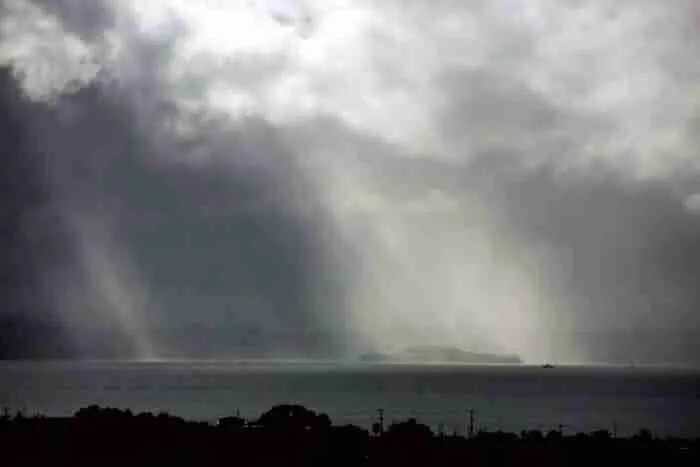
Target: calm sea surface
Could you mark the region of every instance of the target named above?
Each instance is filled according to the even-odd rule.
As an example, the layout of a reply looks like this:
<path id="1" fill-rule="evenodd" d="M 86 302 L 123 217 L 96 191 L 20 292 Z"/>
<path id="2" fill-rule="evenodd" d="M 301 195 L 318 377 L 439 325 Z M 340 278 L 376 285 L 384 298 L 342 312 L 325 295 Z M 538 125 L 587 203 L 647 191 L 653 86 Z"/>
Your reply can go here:
<path id="1" fill-rule="evenodd" d="M 212 420 L 238 412 L 251 420 L 277 403 L 299 403 L 313 409 L 326 412 L 336 424 L 349 423 L 369 427 L 376 417 L 378 408 L 384 408 L 387 423 L 412 417 L 448 432 L 464 433 L 468 411 L 473 408 L 477 428 L 518 432 L 523 429 L 554 430 L 561 424 L 568 433 L 607 429 L 624 437 L 646 427 L 661 436 L 700 436 L 700 371 L 680 369 L 594 367 L 558 367 L 550 369 L 528 366 L 465 366 L 362 365 L 280 362 L 183 362 L 151 363 L 101 362 L 56 362 L 28 363 L 0 362 L 0 406 L 30 414 L 69 415 L 80 407 L 97 404 L 143 411 L 166 411 L 189 419 Z"/>

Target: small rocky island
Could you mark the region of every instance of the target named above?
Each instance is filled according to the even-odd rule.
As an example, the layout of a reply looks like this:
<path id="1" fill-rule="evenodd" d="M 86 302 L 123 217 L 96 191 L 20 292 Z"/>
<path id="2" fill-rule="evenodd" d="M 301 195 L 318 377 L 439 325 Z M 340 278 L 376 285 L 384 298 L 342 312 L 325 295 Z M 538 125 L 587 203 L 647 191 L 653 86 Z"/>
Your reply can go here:
<path id="1" fill-rule="evenodd" d="M 408 347 L 396 353 L 383 353 L 373 352 L 362 354 L 359 359 L 364 362 L 389 363 L 430 363 L 434 364 L 447 363 L 480 364 L 523 364 L 522 359 L 516 355 L 508 355 L 485 353 L 477 353 L 462 350 L 458 348 L 437 346 L 421 346 L 417 347 Z"/>

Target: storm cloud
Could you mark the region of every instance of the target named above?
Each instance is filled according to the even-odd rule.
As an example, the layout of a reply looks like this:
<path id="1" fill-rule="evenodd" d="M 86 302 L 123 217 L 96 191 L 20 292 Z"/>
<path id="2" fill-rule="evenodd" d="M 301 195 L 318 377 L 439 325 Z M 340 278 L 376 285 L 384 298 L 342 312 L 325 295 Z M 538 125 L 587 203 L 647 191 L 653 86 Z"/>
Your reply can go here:
<path id="1" fill-rule="evenodd" d="M 63 255 L 51 262 L 36 243 L 22 243 L 23 261 L 41 274 L 41 303 L 13 316 L 48 319 L 80 355 L 104 352 L 140 356 L 341 356 L 368 349 L 388 350 L 411 344 L 449 344 L 468 349 L 519 353 L 527 360 L 699 362 L 696 271 L 700 234 L 698 132 L 700 110 L 699 8 L 691 1 L 658 2 L 647 0 L 563 2 L 505 0 L 484 2 L 254 1 L 98 1 L 85 10 L 64 2 L 4 0 L 0 32 L 0 61 L 9 75 L 2 87 L 22 94 L 3 106 L 21 141 L 2 145 L 8 155 L 4 178 L 22 180 L 10 203 L 23 213 L 34 212 L 23 198 L 40 192 L 55 219 L 47 245 Z M 31 143 L 32 169 L 19 170 L 28 159 L 16 155 L 23 140 Z M 21 277 L 20 269 L 6 260 L 6 277 Z M 3 223 L 3 235 L 12 230 L 14 220 Z"/>

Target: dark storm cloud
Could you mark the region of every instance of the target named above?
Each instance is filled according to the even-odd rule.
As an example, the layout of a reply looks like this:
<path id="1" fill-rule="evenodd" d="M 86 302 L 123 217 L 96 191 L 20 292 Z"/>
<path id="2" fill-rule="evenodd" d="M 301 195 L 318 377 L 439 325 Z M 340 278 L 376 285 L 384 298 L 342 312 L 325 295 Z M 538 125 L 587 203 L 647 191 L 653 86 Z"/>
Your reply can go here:
<path id="1" fill-rule="evenodd" d="M 8 69 L 3 69 L 3 137 L 2 141 L 4 190 L 2 204 L 8 214 L 3 225 L 3 276 L 8 282 L 2 290 L 3 309 L 2 354 L 3 358 L 86 356 L 126 355 L 130 353 L 128 338 L 106 323 L 95 318 L 100 314 L 94 311 L 86 313 L 80 331 L 68 316 L 83 313 L 76 310 L 69 311 L 57 297 L 65 293 L 89 296 L 88 286 L 72 275 L 80 268 L 77 260 L 79 247 L 65 213 L 87 206 L 103 208 L 104 202 L 87 203 L 87 199 L 95 202 L 92 177 L 79 180 L 76 176 L 64 181 L 77 184 L 68 192 L 58 187 L 56 179 L 74 171 L 86 173 L 93 162 L 80 166 L 75 156 L 80 154 L 80 141 L 84 135 L 69 134 L 60 115 L 62 109 L 53 109 L 26 99 Z M 62 135 L 64 139 L 57 142 L 56 134 Z"/>
<path id="2" fill-rule="evenodd" d="M 202 333 L 197 349 L 185 339 L 173 338 L 170 347 L 174 353 L 209 355 L 232 353 L 277 353 L 288 354 L 326 351 L 337 352 L 332 331 L 343 323 L 332 302 L 318 303 L 314 298 L 325 274 L 318 237 L 322 224 L 314 215 L 314 193 L 303 185 L 303 176 L 294 172 L 281 148 L 274 145 L 274 136 L 249 144 L 220 133 L 220 142 L 210 139 L 196 152 L 199 156 L 224 161 L 217 166 L 193 167 L 156 164 L 145 167 L 124 167 L 123 181 L 115 181 L 114 192 L 122 182 L 125 190 L 120 191 L 121 230 L 156 298 L 162 313 L 160 326 L 185 334 Z M 275 167 L 261 168 L 253 161 L 270 157 L 271 152 L 278 158 Z M 239 165 L 225 161 L 232 152 L 245 161 Z M 264 122 L 251 122 L 245 135 L 256 131 L 255 126 L 265 126 Z"/>
<path id="3" fill-rule="evenodd" d="M 230 126 L 218 130 L 214 121 L 202 141 L 186 144 L 161 138 L 156 142 L 132 124 L 131 109 L 121 107 L 110 93 L 93 86 L 63 99 L 56 110 L 70 109 L 70 119 L 33 126 L 33 136 L 41 139 L 42 158 L 56 162 L 54 196 L 62 198 L 67 209 L 77 211 L 96 222 L 106 219 L 119 242 L 116 253 L 138 270 L 139 286 L 148 287 L 152 308 L 139 310 L 158 344 L 160 355 L 191 356 L 336 353 L 344 344 L 333 331 L 343 325 L 330 300 L 317 301 L 315 290 L 323 282 L 323 261 L 315 238 L 322 226 L 313 216 L 314 195 L 294 168 L 264 122 L 241 123 L 240 132 Z M 216 165 L 172 164 L 172 160 L 187 154 L 220 162 Z M 90 327 L 76 323 L 78 338 L 89 338 Z M 334 296 L 333 283 L 324 294 Z M 274 167 L 264 159 L 276 160 Z"/>
<path id="4" fill-rule="evenodd" d="M 33 143 L 31 156 L 44 168 L 43 177 L 26 193 L 42 192 L 55 208 L 56 224 L 46 231 L 54 234 L 75 232 L 75 222 L 106 226 L 118 243 L 94 237 L 105 229 L 67 239 L 66 257 L 56 265 L 65 275 L 53 284 L 36 284 L 32 294 L 44 301 L 40 316 L 70 328 L 82 356 L 129 355 L 129 331 L 119 319 L 130 321 L 136 312 L 163 356 L 303 355 L 338 352 L 344 344 L 339 332 L 343 322 L 333 305 L 338 289 L 326 274 L 315 235 L 322 235 L 322 227 L 314 217 L 314 193 L 290 162 L 286 149 L 274 140 L 274 132 L 262 121 L 252 119 L 236 127 L 218 124 L 213 114 L 197 124 L 199 137 L 184 142 L 162 128 L 166 113 L 175 111 L 160 100 L 157 68 L 161 44 L 141 42 L 127 65 L 134 73 L 125 82 L 96 83 L 55 101 L 51 107 L 23 102 L 40 110 L 16 124 Z M 101 9 L 87 16 L 83 10 L 40 4 L 69 30 L 85 36 L 98 32 L 105 18 Z M 142 283 L 134 284 L 101 262 L 83 250 L 85 242 L 109 249 L 113 260 L 128 263 Z M 110 318 L 110 312 L 98 309 L 123 306 L 110 297 L 127 300 L 141 288 L 148 288 L 150 307 L 131 310 L 126 318 Z M 26 331 L 26 346 L 10 350 L 23 357 L 40 330 L 37 326 Z M 34 244 L 17 253 L 28 264 L 30 257 L 41 256 Z M 23 110 L 19 105 L 2 107 L 16 120 Z M 36 317 L 21 309 L 12 316 L 27 321 Z M 45 257 L 33 258 L 32 268 L 46 268 Z M 12 204 L 25 218 L 30 206 Z M 204 167 L 186 164 L 199 158 L 208 162 Z M 8 343 L 14 331 L 8 327 L 5 336 Z M 87 254 L 88 266 L 82 266 L 80 257 Z M 18 278 L 21 272 L 14 267 L 9 274 Z M 24 235 L 36 233 L 30 227 Z M 7 74 L 7 85 L 14 84 Z"/>
<path id="5" fill-rule="evenodd" d="M 58 214 L 52 205 L 50 194 L 46 188 L 42 161 L 33 150 L 27 129 L 27 118 L 39 112 L 26 102 L 7 68 L 0 68 L 0 151 L 2 158 L 0 173 L 0 242 L 2 246 L 2 259 L 0 266 L 0 358 L 62 356 L 69 355 L 74 347 L 66 340 L 67 335 L 60 320 L 50 312 L 52 304 L 49 299 L 39 292 L 45 285 L 46 271 L 62 260 L 65 240 L 54 227 Z"/>
<path id="6" fill-rule="evenodd" d="M 326 273 L 315 236 L 322 235 L 322 226 L 314 217 L 312 188 L 296 170 L 268 124 L 256 119 L 240 123 L 238 129 L 209 114 L 197 123 L 198 137 L 183 142 L 162 126 L 175 110 L 162 99 L 158 71 L 162 43 L 141 40 L 125 65 L 131 71 L 124 81 L 99 82 L 56 100 L 50 109 L 36 103 L 41 118 L 27 117 L 17 124 L 34 143 L 32 156 L 46 171 L 34 190 L 44 192 L 56 208 L 56 225 L 49 231 L 54 234 L 74 231 L 75 216 L 106 227 L 117 240 L 99 248 L 117 248 L 111 253 L 137 270 L 140 284 L 121 284 L 126 279 L 113 272 L 81 267 L 81 242 L 103 242 L 98 238 L 69 237 L 66 257 L 56 266 L 70 278 L 36 286 L 33 295 L 45 301 L 41 316 L 71 328 L 76 345 L 83 355 L 130 355 L 128 329 L 121 329 L 120 323 L 97 309 L 120 305 L 100 296 L 115 288 L 136 294 L 139 288 L 148 288 L 150 307 L 135 309 L 162 356 L 302 355 L 338 352 L 343 346 L 342 321 L 333 305 L 339 288 Z M 98 33 L 111 20 L 95 4 L 93 12 L 38 3 L 68 30 L 87 38 Z M 105 276 L 107 292 L 95 289 L 90 275 Z M 27 247 L 17 254 L 37 256 L 38 249 Z M 13 119 L 24 109 L 6 106 Z M 33 341 L 38 326 L 21 338 Z M 38 257 L 32 267 L 45 268 L 47 264 Z M 12 315 L 29 320 L 24 311 Z M 23 356 L 28 344 L 16 353 Z M 198 168 L 196 159 L 207 162 Z M 74 298 L 82 294 L 93 299 Z"/>
<path id="7" fill-rule="evenodd" d="M 94 2 L 85 10 L 66 2 L 8 2 L 10 13 L 3 24 L 4 51 L 26 94 L 39 102 L 59 99 L 49 116 L 26 124 L 50 173 L 51 196 L 75 241 L 69 284 L 92 290 L 97 297 L 78 304 L 85 308 L 112 305 L 126 336 L 147 328 L 164 352 L 186 355 L 318 351 L 351 344 L 377 347 L 438 341 L 520 352 L 533 359 L 700 361 L 697 342 L 698 167 L 696 147 L 698 114 L 698 11 L 693 2 L 560 2 L 503 0 L 491 2 L 309 2 L 302 12 L 313 20 L 314 30 L 302 37 L 264 13 L 265 5 L 204 4 L 163 0 L 148 2 Z M 88 312 L 78 312 L 70 322 L 90 321 Z M 52 73 L 39 73 L 33 65 L 49 63 Z M 109 328 L 109 312 L 93 326 Z M 59 97 L 77 86 L 82 91 Z"/>

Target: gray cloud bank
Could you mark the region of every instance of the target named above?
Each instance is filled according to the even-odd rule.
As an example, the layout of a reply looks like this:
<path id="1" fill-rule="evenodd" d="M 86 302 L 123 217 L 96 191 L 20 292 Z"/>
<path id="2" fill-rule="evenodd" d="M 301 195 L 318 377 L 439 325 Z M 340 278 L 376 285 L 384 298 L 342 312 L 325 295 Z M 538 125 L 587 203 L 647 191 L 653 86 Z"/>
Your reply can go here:
<path id="1" fill-rule="evenodd" d="M 4 262 L 5 277 L 33 277 L 41 299 L 29 305 L 11 285 L 2 288 L 10 303 L 24 303 L 1 316 L 24 324 L 30 335 L 49 326 L 55 341 L 43 353 L 128 354 L 139 356 L 342 355 L 371 348 L 386 350 L 410 344 L 446 343 L 470 349 L 520 353 L 527 360 L 700 362 L 697 278 L 700 253 L 698 126 L 700 105 L 698 37 L 700 11 L 692 1 L 497 2 L 282 2 L 93 2 L 86 11 L 68 2 L 4 2 L 0 27 L 0 61 L 5 67 L 3 114 L 19 129 L 15 143 L 3 143 L 7 178 L 22 181 L 7 199 L 17 212 L 36 213 L 25 199 L 43 193 L 39 219 L 52 218 L 47 227 L 29 226 L 31 232 L 52 232 L 48 239 L 16 242 L 20 260 Z M 5 337 L 4 355 L 30 354 L 28 343 Z M 4 238 L 13 231 L 14 220 L 3 223 Z M 52 260 L 41 248 L 63 253 Z"/>

